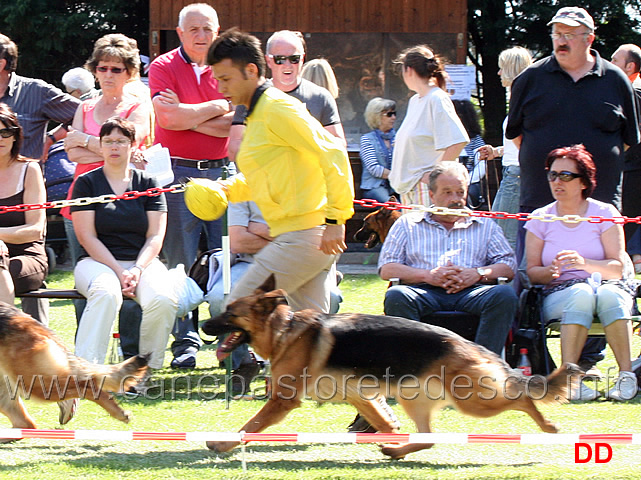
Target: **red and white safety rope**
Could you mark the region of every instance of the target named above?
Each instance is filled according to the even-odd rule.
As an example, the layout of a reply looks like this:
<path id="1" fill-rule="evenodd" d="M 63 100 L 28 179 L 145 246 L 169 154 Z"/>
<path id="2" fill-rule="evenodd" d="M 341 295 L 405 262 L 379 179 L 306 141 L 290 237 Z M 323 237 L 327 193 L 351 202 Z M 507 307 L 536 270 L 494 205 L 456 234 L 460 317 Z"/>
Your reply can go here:
<path id="1" fill-rule="evenodd" d="M 312 443 L 346 443 L 354 444 L 377 443 L 428 443 L 451 444 L 492 444 L 569 445 L 579 443 L 599 443 L 637 445 L 641 443 L 641 433 L 613 434 L 550 434 L 546 433 L 526 434 L 479 434 L 457 433 L 417 433 L 403 434 L 381 433 L 259 433 L 197 432 L 150 432 L 95 430 L 56 430 L 34 429 L 0 429 L 0 438 L 23 439 L 76 440 L 126 441 L 178 441 L 197 442 L 214 441 L 229 442 Z"/>

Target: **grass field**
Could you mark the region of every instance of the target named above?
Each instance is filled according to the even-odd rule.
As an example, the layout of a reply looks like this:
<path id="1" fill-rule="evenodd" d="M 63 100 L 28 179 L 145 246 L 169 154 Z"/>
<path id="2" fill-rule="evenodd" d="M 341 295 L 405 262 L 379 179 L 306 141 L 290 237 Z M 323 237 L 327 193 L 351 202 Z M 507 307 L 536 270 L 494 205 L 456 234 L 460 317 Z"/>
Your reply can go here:
<path id="1" fill-rule="evenodd" d="M 0 479 L 101 479 L 124 478 L 157 479 L 331 479 L 406 479 L 427 478 L 450 479 L 527 479 L 640 478 L 641 448 L 637 445 L 613 446 L 613 458 L 609 464 L 574 464 L 574 445 L 437 445 L 432 449 L 409 455 L 405 461 L 389 461 L 375 445 L 315 444 L 249 444 L 244 455 L 248 471 L 242 469 L 243 454 L 240 449 L 220 455 L 208 451 L 202 443 L 133 441 L 129 442 L 31 439 L 0 446 Z M 125 430 L 169 432 L 234 432 L 263 405 L 264 401 L 234 401 L 227 410 L 219 388 L 209 385 L 190 396 L 186 384 L 207 375 L 220 379 L 224 372 L 218 368 L 213 347 L 207 345 L 198 355 L 198 369 L 180 378 L 168 368 L 157 374 L 165 391 L 158 399 L 120 399 L 121 403 L 135 415 L 129 426 L 116 421 L 91 402 L 82 400 L 78 414 L 65 428 L 79 430 Z M 620 404 L 606 401 L 542 407 L 543 414 L 561 425 L 563 433 L 641 433 L 640 399 Z M 314 403 L 309 401 L 267 432 L 343 432 L 354 416 L 354 409 L 348 405 Z M 452 409 L 445 409 L 433 424 L 435 432 L 478 433 L 540 433 L 533 421 L 522 412 L 508 412 L 489 419 L 476 419 L 464 416 Z M 386 283 L 376 277 L 347 275 L 341 285 L 345 298 L 341 311 L 380 313 Z M 72 348 L 75 324 L 71 302 L 51 301 L 50 325 Z M 58 428 L 58 406 L 27 401 L 27 407 L 41 428 Z M 71 287 L 73 280 L 69 272 L 53 272 L 48 283 L 55 287 Z M 399 407 L 391 403 L 401 420 L 403 432 L 413 432 L 414 427 Z M 611 351 L 600 366 L 604 370 L 615 365 Z M 6 418 L 0 415 L 0 428 L 11 427 Z M 638 353 L 641 343 L 635 336 L 634 351 Z M 171 358 L 167 352 L 166 366 Z"/>

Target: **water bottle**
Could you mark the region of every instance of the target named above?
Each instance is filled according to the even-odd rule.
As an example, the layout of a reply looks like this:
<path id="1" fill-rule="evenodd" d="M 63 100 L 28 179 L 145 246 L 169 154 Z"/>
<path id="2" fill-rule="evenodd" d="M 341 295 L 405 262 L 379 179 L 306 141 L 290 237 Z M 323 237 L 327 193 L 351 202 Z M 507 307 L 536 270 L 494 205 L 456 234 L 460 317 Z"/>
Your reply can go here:
<path id="1" fill-rule="evenodd" d="M 112 339 L 111 346 L 109 356 L 109 364 L 116 364 L 122 362 L 124 359 L 124 357 L 120 341 L 120 333 L 112 333 Z"/>
<path id="2" fill-rule="evenodd" d="M 520 359 L 517 367 L 521 372 L 525 376 L 532 376 L 532 371 L 531 364 L 528 357 L 528 352 L 527 348 L 520 348 Z"/>

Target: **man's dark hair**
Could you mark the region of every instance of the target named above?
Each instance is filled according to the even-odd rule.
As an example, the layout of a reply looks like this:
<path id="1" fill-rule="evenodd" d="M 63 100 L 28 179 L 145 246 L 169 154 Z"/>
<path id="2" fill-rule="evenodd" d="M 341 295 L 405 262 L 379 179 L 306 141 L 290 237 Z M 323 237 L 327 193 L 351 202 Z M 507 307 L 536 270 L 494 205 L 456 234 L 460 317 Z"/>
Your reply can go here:
<path id="1" fill-rule="evenodd" d="M 11 39 L 4 35 L 0 33 L 0 59 L 5 59 L 7 62 L 5 66 L 4 70 L 9 71 L 11 73 L 16 71 L 18 58 L 18 48 L 16 45 Z"/>
<path id="2" fill-rule="evenodd" d="M 214 65 L 226 59 L 230 59 L 234 65 L 242 70 L 249 64 L 255 64 L 258 69 L 259 76 L 264 76 L 266 71 L 266 67 L 264 55 L 262 51 L 259 39 L 252 35 L 241 31 L 238 28 L 234 27 L 227 30 L 220 35 L 210 47 L 207 58 L 208 65 Z"/>

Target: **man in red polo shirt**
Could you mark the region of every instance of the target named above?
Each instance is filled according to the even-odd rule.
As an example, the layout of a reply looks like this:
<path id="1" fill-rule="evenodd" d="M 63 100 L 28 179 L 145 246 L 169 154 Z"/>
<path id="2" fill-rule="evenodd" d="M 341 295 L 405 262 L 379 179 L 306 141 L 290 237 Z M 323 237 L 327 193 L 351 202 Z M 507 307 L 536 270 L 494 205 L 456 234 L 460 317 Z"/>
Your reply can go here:
<path id="1" fill-rule="evenodd" d="M 221 175 L 221 167 L 228 165 L 227 150 L 229 131 L 233 114 L 230 110 L 230 105 L 218 91 L 218 83 L 212 76 L 211 69 L 206 63 L 207 52 L 220 30 L 216 11 L 210 5 L 199 3 L 185 6 L 179 14 L 177 32 L 181 42 L 180 47 L 156 58 L 150 66 L 149 83 L 156 117 L 155 142 L 167 147 L 170 152 L 175 180 L 184 177 L 218 179 Z M 183 194 L 173 193 L 167 196 L 168 210 L 167 234 L 163 246 L 163 253 L 170 269 L 181 263 L 188 269 L 196 259 L 200 236 L 205 233 L 209 249 L 221 247 L 221 221 L 205 222 L 192 215 L 185 206 Z M 173 359 L 171 366 L 175 368 L 194 368 L 196 361 L 196 354 L 201 344 L 198 333 L 191 319 L 177 320 L 174 332 L 175 340 L 172 345 Z"/>

